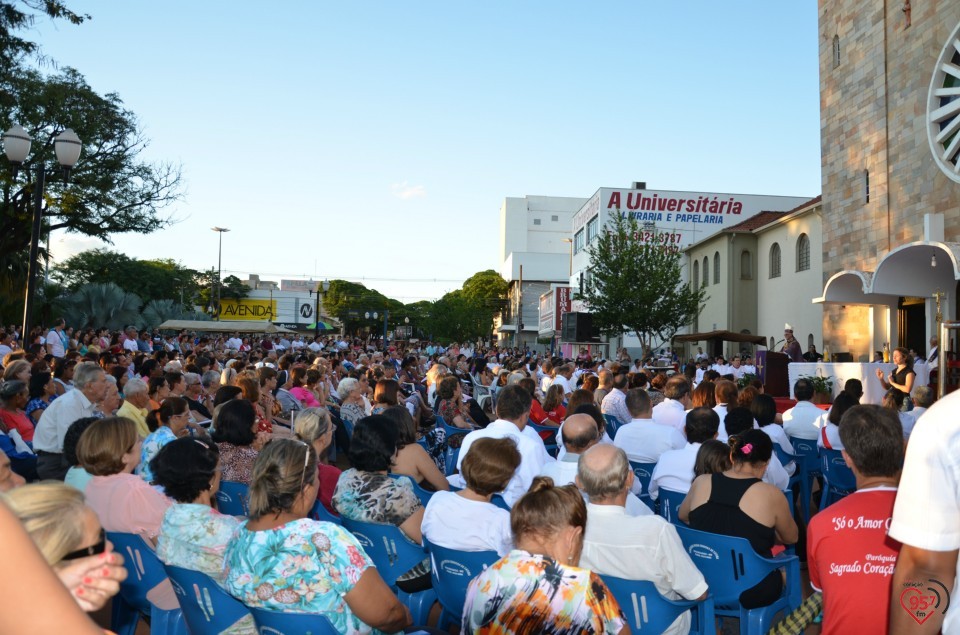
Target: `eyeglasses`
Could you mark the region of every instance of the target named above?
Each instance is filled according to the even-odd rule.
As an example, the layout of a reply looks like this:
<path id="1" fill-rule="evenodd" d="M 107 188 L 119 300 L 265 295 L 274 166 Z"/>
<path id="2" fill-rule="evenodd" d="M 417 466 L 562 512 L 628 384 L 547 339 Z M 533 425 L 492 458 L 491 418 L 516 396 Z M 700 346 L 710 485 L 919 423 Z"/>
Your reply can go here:
<path id="1" fill-rule="evenodd" d="M 61 560 L 64 561 L 74 560 L 100 554 L 106 552 L 106 539 L 104 530 L 101 528 L 99 536 L 99 541 L 93 545 L 73 551 L 63 556 Z"/>

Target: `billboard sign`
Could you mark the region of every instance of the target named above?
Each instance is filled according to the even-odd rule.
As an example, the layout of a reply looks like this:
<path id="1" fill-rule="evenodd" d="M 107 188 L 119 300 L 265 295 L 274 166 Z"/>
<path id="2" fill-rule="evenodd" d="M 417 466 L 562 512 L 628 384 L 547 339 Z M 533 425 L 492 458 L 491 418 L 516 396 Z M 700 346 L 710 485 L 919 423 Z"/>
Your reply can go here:
<path id="1" fill-rule="evenodd" d="M 276 317 L 277 301 L 245 298 L 240 300 L 228 299 L 221 299 L 219 316 L 220 320 L 248 320 L 253 321 L 272 320 Z"/>

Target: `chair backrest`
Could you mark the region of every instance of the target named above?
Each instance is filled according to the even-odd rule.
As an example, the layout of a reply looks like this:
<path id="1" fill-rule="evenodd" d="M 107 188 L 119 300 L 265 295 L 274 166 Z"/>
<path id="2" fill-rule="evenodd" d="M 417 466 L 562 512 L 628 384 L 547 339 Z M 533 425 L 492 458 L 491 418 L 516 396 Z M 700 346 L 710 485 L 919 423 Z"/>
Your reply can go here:
<path id="1" fill-rule="evenodd" d="M 747 539 L 698 531 L 681 524 L 675 526 L 687 553 L 704 576 L 714 597 L 715 604 L 719 607 L 738 605 L 740 594 L 761 582 L 769 573 L 785 564 L 783 560 L 776 561 L 762 557 L 756 553 Z"/>
<path id="2" fill-rule="evenodd" d="M 560 439 L 558 434 L 559 428 L 558 426 L 543 425 L 535 423 L 532 419 L 528 419 L 527 426 L 536 431 L 543 441 L 544 445 L 548 452 L 553 456 L 557 450 Z"/>
<path id="3" fill-rule="evenodd" d="M 642 487 L 642 493 L 649 494 L 649 487 L 653 471 L 656 466 L 656 463 L 644 463 L 632 461 L 629 461 L 631 468 Z"/>
<path id="4" fill-rule="evenodd" d="M 190 632 L 195 633 L 218 633 L 223 632 L 250 613 L 246 606 L 225 592 L 215 581 L 205 574 L 180 567 L 165 564 L 164 568 L 171 581 Z"/>
<path id="5" fill-rule="evenodd" d="M 679 508 L 688 493 L 680 492 L 659 487 L 658 496 L 659 515 L 672 524 L 682 524 L 678 515 Z"/>
<path id="6" fill-rule="evenodd" d="M 619 421 L 614 415 L 608 414 L 603 414 L 604 418 L 607 424 L 606 429 L 607 429 L 607 433 L 613 440 L 620 425 Z"/>
<path id="7" fill-rule="evenodd" d="M 381 576 L 390 587 L 394 588 L 396 579 L 426 558 L 424 548 L 405 537 L 399 528 L 393 525 L 379 524 L 358 521 L 342 516 L 342 526 L 353 534 L 374 563 Z"/>
<path id="8" fill-rule="evenodd" d="M 219 511 L 224 514 L 236 516 L 245 516 L 249 515 L 249 486 L 244 483 L 221 481 L 216 497 Z"/>
<path id="9" fill-rule="evenodd" d="M 309 514 L 310 518 L 317 521 L 324 521 L 333 523 L 341 526 L 341 518 L 338 516 L 331 513 L 324 507 L 320 501 L 316 501 Z"/>
<path id="10" fill-rule="evenodd" d="M 511 509 L 510 505 L 506 502 L 502 495 L 498 493 L 493 495 L 490 502 L 494 505 L 509 512 Z"/>
<path id="11" fill-rule="evenodd" d="M 477 575 L 500 558 L 496 551 L 465 552 L 436 545 L 424 538 L 424 545 L 431 558 L 433 585 L 442 606 L 450 615 L 461 616 L 468 585 Z"/>
<path id="12" fill-rule="evenodd" d="M 321 614 L 305 613 L 290 613 L 259 608 L 250 608 L 250 612 L 253 616 L 259 635 L 339 635 L 340 631 L 337 630 L 327 617 Z"/>
<path id="13" fill-rule="evenodd" d="M 113 544 L 115 550 L 123 556 L 125 566 L 128 572 L 128 576 L 120 585 L 120 594 L 126 602 L 141 612 L 149 615 L 151 611 L 151 602 L 146 598 L 149 591 L 167 579 L 167 575 L 162 563 L 157 556 L 153 548 L 139 535 L 135 534 L 116 532 L 107 532 L 107 537 Z"/>
<path id="14" fill-rule="evenodd" d="M 692 609 L 696 610 L 699 602 L 682 600 L 675 601 L 666 598 L 661 595 L 653 582 L 647 581 L 626 580 L 613 576 L 601 575 L 602 579 L 620 606 L 628 620 L 632 631 L 643 633 L 661 633 L 666 631 L 680 615 Z M 713 626 L 713 600 L 709 597 L 701 602 L 709 603 L 709 618 L 697 620 Z M 709 629 L 700 629 L 704 632 L 714 632 Z"/>
<path id="15" fill-rule="evenodd" d="M 445 476 L 453 475 L 457 470 L 457 463 L 460 451 L 460 447 L 453 447 L 448 445 L 444 453 L 445 467 Z"/>
<path id="16" fill-rule="evenodd" d="M 472 431 L 469 429 L 459 428 L 446 422 L 440 415 L 436 415 L 436 421 L 444 430 L 448 440 L 455 435 L 465 435 Z"/>
<path id="17" fill-rule="evenodd" d="M 797 459 L 796 455 L 791 454 L 781 447 L 780 443 L 773 442 L 773 448 L 776 455 L 782 466 L 786 466 L 791 462 L 793 462 Z"/>
<path id="18" fill-rule="evenodd" d="M 802 459 L 802 466 L 809 471 L 819 471 L 819 456 L 820 452 L 816 440 L 802 439 L 795 437 L 788 437 L 794 449 L 795 456 Z"/>
<path id="19" fill-rule="evenodd" d="M 410 475 L 390 473 L 389 476 L 396 480 L 404 479 L 408 480 L 421 503 L 425 508 L 434 492 L 427 490 L 414 480 Z"/>
<path id="20" fill-rule="evenodd" d="M 856 490 L 856 482 L 855 477 L 852 471 L 846 464 L 840 450 L 824 449 L 821 452 L 821 465 L 824 477 L 830 488 L 840 493 L 850 493 Z"/>

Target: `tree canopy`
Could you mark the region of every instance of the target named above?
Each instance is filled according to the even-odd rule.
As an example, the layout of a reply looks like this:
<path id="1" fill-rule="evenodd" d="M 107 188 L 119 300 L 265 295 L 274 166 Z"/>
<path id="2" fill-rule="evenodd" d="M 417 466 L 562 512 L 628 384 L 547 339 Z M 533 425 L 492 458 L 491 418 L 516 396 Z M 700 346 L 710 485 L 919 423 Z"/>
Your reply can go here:
<path id="1" fill-rule="evenodd" d="M 628 218 L 618 212 L 587 250 L 590 257 L 590 279 L 582 294 L 576 294 L 576 299 L 585 301 L 591 311 L 594 326 L 611 335 L 633 332 L 647 349 L 669 340 L 678 330 L 692 322 L 701 309 L 706 296 L 703 288 L 694 289 L 682 280 L 682 254 L 668 244 L 663 234 L 655 233 L 650 241 L 641 240 L 644 235 L 635 219 Z"/>

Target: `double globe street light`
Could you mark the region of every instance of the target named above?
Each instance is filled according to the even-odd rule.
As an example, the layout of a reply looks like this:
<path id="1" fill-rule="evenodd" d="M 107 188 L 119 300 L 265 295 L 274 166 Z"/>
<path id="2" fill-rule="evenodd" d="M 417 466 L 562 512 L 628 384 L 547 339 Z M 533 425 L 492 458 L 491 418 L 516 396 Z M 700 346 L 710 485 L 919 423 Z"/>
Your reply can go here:
<path id="1" fill-rule="evenodd" d="M 34 186 L 34 201 L 27 284 L 25 294 L 22 338 L 25 343 L 29 337 L 37 274 L 40 234 L 42 227 L 43 203 L 46 173 L 46 168 L 42 159 L 37 159 Z M 15 124 L 2 136 L 5 155 L 12 165 L 14 180 L 29 155 L 33 139 L 22 126 Z M 67 128 L 54 138 L 54 147 L 57 160 L 62 169 L 65 185 L 68 181 L 70 171 L 78 160 L 82 149 L 82 142 L 72 129 Z"/>

